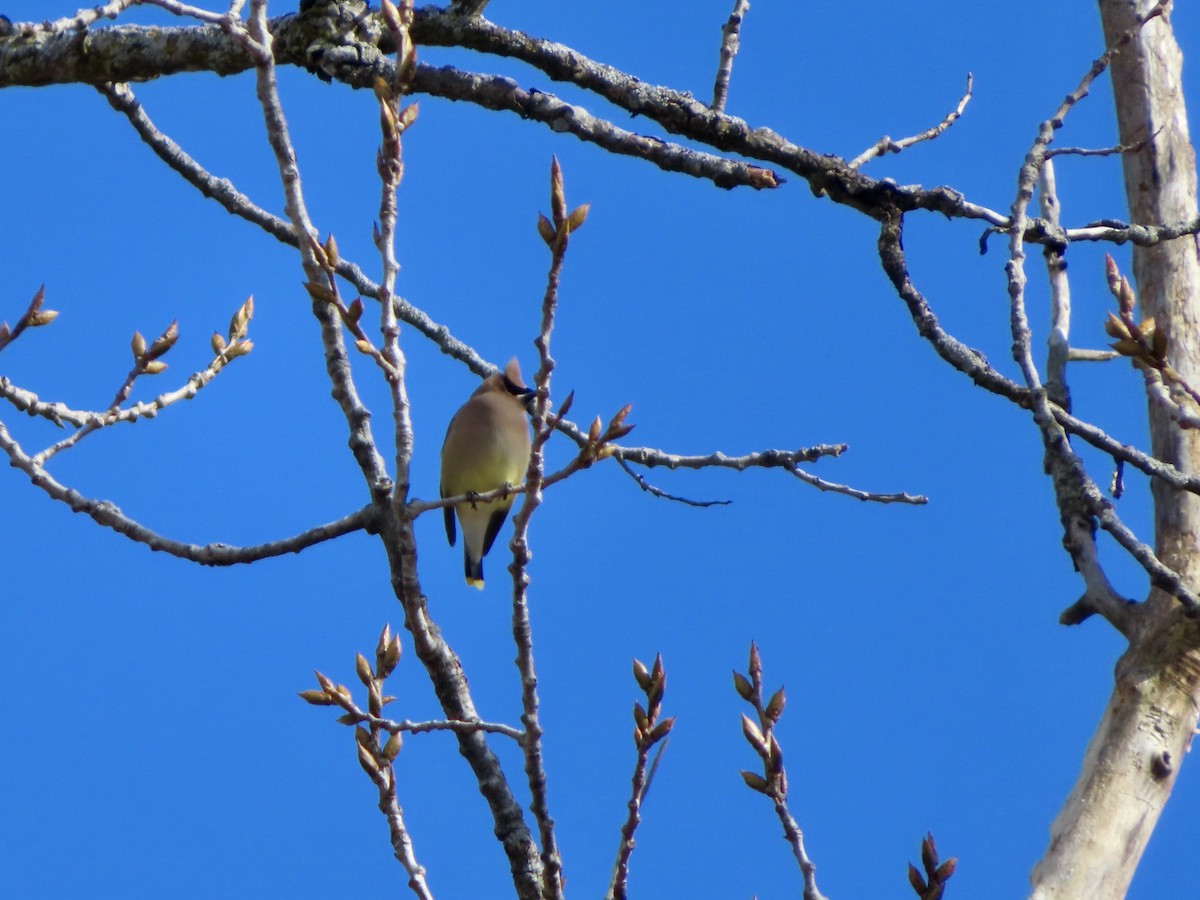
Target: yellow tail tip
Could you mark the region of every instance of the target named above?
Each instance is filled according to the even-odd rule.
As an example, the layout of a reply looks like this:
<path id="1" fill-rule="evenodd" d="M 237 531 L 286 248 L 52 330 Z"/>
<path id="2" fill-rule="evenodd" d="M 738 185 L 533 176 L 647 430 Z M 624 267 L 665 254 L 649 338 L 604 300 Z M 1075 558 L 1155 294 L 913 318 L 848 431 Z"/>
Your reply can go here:
<path id="1" fill-rule="evenodd" d="M 484 583 L 483 579 L 479 579 L 467 577 L 465 582 L 469 585 L 479 590 L 484 590 Z"/>

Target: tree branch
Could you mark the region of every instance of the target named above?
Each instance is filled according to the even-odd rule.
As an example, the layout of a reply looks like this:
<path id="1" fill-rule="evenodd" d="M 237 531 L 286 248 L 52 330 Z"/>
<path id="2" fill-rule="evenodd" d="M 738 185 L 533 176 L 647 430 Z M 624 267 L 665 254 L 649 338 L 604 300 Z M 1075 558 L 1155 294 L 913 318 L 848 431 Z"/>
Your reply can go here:
<path id="1" fill-rule="evenodd" d="M 416 573 L 416 548 L 411 519 L 401 514 L 402 508 L 392 503 L 393 485 L 375 445 L 369 425 L 370 415 L 358 396 L 342 340 L 341 324 L 328 303 L 313 299 L 313 311 L 320 324 L 328 372 L 334 396 L 346 418 L 350 432 L 350 447 L 367 481 L 376 508 L 384 512 L 380 532 L 388 557 L 393 588 L 405 609 L 405 625 L 412 634 L 416 653 L 427 669 L 447 719 L 473 720 L 478 718 L 460 664 L 431 621 Z M 263 0 L 253 0 L 247 49 L 263 48 L 255 52 L 258 95 L 286 197 L 285 208 L 297 235 L 304 271 L 310 283 L 319 282 L 322 272 L 314 250 L 319 247 L 302 196 L 300 178 L 276 86 L 272 53 Z M 542 868 L 519 806 L 504 777 L 500 764 L 479 732 L 457 734 L 460 752 L 466 757 L 492 813 L 497 836 L 504 846 L 517 895 L 524 900 L 533 900 L 541 895 Z"/>
<path id="2" fill-rule="evenodd" d="M 552 253 L 542 305 L 540 328 L 534 343 L 539 352 L 539 367 L 534 378 L 536 393 L 531 411 L 533 438 L 521 505 L 514 519 L 514 533 L 510 543 L 514 558 L 510 570 L 513 580 L 512 626 L 521 684 L 523 737 L 522 746 L 531 798 L 530 807 L 538 826 L 545 874 L 544 893 L 546 900 L 561 900 L 563 893 L 562 863 L 548 802 L 547 779 L 544 761 L 532 633 L 528 603 L 529 578 L 527 568 L 532 557 L 528 545 L 528 531 L 532 515 L 541 504 L 544 475 L 543 449 L 554 429 L 547 424 L 550 394 L 550 382 L 555 363 L 550 350 L 562 266 L 573 228 L 581 227 L 588 208 L 581 207 L 582 215 L 567 214 L 561 172 L 557 159 L 553 159 L 550 171 L 550 220 L 543 217 L 538 222 L 546 222 L 550 232 L 539 228 Z"/>
<path id="3" fill-rule="evenodd" d="M 12 466 L 24 472 L 34 484 L 54 500 L 64 503 L 75 512 L 86 514 L 99 524 L 147 546 L 152 550 L 208 566 L 225 566 L 248 563 L 289 553 L 296 553 L 316 544 L 360 530 L 374 531 L 376 527 L 376 514 L 370 505 L 334 522 L 307 530 L 292 537 L 257 545 L 240 547 L 219 543 L 203 545 L 188 544 L 159 535 L 123 513 L 112 503 L 87 497 L 61 484 L 23 450 L 0 422 L 0 448 L 8 457 Z"/>
<path id="4" fill-rule="evenodd" d="M 722 28 L 722 39 L 719 55 L 719 63 L 714 85 L 713 98 L 710 109 L 719 114 L 724 113 L 734 59 L 739 49 L 739 33 L 744 16 L 750 7 L 748 0 L 735 0 L 732 12 Z"/>
<path id="5" fill-rule="evenodd" d="M 952 110 L 936 125 L 918 134 L 896 141 L 886 135 L 847 164 L 852 169 L 856 169 L 876 157 L 881 157 L 887 153 L 899 153 L 917 143 L 935 139 L 948 129 L 962 114 L 972 95 L 973 77 L 968 72 L 966 90 L 956 107 Z"/>

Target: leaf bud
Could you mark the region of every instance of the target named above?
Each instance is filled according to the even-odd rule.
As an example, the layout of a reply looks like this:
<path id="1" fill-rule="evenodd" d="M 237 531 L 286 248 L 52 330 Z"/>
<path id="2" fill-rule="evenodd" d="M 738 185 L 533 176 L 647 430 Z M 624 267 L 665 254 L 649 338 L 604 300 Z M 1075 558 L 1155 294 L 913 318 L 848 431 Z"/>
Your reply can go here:
<path id="1" fill-rule="evenodd" d="M 391 734 L 381 751 L 381 756 L 389 763 L 394 761 L 400 750 L 402 745 L 401 733 Z"/>
<path id="2" fill-rule="evenodd" d="M 656 743 L 666 737 L 672 729 L 676 718 L 673 716 L 664 719 L 653 728 L 648 737 L 651 743 Z"/>
<path id="3" fill-rule="evenodd" d="M 643 663 L 635 658 L 633 661 L 633 674 L 639 686 L 643 691 L 647 690 L 650 684 L 650 673 Z"/>
<path id="4" fill-rule="evenodd" d="M 910 863 L 908 866 L 908 876 L 910 884 L 918 895 L 924 896 L 928 888 L 927 884 L 918 870 Z"/>
<path id="5" fill-rule="evenodd" d="M 782 687 L 771 696 L 768 702 L 765 712 L 766 717 L 772 722 L 777 722 L 782 714 L 786 701 L 783 688 Z"/>
<path id="6" fill-rule="evenodd" d="M 367 660 L 361 653 L 356 653 L 355 667 L 357 676 L 365 686 L 370 686 L 374 680 L 374 676 Z"/>
<path id="7" fill-rule="evenodd" d="M 747 715 L 743 714 L 741 715 L 743 733 L 747 740 L 760 756 L 765 759 L 769 757 L 769 753 L 765 739 L 758 727 Z"/>
<path id="8" fill-rule="evenodd" d="M 360 744 L 357 749 L 359 762 L 364 771 L 373 779 L 380 775 L 379 767 L 372 753 Z"/>
<path id="9" fill-rule="evenodd" d="M 584 204 L 571 211 L 567 219 L 567 225 L 569 232 L 573 233 L 579 229 L 585 222 L 590 208 L 590 204 Z"/>
<path id="10" fill-rule="evenodd" d="M 28 327 L 40 327 L 50 324 L 59 315 L 58 311 L 52 310 L 41 310 L 28 317 L 27 321 Z"/>
<path id="11" fill-rule="evenodd" d="M 733 676 L 735 690 L 742 699 L 753 703 L 754 693 L 753 688 L 747 678 L 734 669 Z"/>
<path id="12" fill-rule="evenodd" d="M 324 691 L 316 690 L 307 690 L 298 692 L 298 696 L 306 702 L 312 705 L 323 706 L 335 705 L 333 700 Z"/>
<path id="13" fill-rule="evenodd" d="M 752 789 L 765 794 L 769 794 L 769 787 L 767 782 L 761 775 L 741 769 L 740 774 L 746 785 Z"/>
<path id="14" fill-rule="evenodd" d="M 566 205 L 562 174 L 561 168 L 556 156 L 552 156 L 551 173 L 551 203 L 552 215 L 555 226 L 561 226 L 566 220 Z"/>
<path id="15" fill-rule="evenodd" d="M 553 226 L 544 214 L 539 213 L 537 224 L 538 233 L 548 246 L 553 246 L 555 238 L 555 231 Z"/>

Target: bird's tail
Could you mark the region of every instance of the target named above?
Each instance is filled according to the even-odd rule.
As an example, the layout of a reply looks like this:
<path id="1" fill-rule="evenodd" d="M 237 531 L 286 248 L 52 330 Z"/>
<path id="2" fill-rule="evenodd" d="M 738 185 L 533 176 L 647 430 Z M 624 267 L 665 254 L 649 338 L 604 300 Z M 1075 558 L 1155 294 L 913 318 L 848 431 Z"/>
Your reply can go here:
<path id="1" fill-rule="evenodd" d="M 470 552 L 464 542 L 464 567 L 466 583 L 471 586 L 481 590 L 484 588 L 484 578 L 483 573 L 482 558 L 472 560 Z"/>

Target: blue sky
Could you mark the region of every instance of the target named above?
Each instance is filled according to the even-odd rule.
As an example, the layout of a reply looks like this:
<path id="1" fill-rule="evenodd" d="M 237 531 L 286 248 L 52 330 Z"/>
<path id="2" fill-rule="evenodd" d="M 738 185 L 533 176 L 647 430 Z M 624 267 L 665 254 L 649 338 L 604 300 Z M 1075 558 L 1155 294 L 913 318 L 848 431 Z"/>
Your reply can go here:
<path id="1" fill-rule="evenodd" d="M 921 340 L 878 266 L 872 222 L 814 196 L 796 177 L 776 192 L 728 191 L 584 144 L 513 116 L 422 97 L 420 121 L 406 136 L 398 244 L 400 293 L 498 365 L 516 354 L 529 374 L 548 255 L 535 230 L 552 153 L 562 161 L 569 203 L 591 203 L 591 215 L 568 252 L 554 341 L 556 397 L 573 389 L 578 422 L 633 404 L 631 443 L 689 455 L 848 442 L 850 452 L 811 471 L 864 489 L 928 494 L 928 507 L 879 506 L 816 491 L 779 472 L 649 472 L 666 491 L 734 504 L 703 511 L 651 498 L 611 463 L 552 488 L 534 520 L 531 601 L 553 812 L 572 895 L 599 896 L 607 883 L 632 772 L 630 660 L 663 654 L 669 677 L 664 711 L 678 721 L 646 805 L 630 870 L 639 897 L 796 897 L 801 881 L 768 801 L 744 788 L 737 770 L 754 767 L 729 675 L 758 641 L 769 685 L 785 684 L 790 702 L 780 727 L 795 814 L 829 897 L 906 896 L 905 867 L 928 829 L 960 866 L 949 887 L 954 898 L 1020 896 L 1106 701 L 1122 640 L 1098 620 L 1066 630 L 1056 616 L 1079 595 L 1029 416 L 950 371 Z M 0 747 L 0 892 L 7 896 L 336 897 L 404 887 L 349 731 L 295 697 L 317 670 L 352 685 L 354 652 L 371 650 L 382 624 L 402 625 L 377 539 L 360 534 L 254 566 L 212 571 L 154 553 L 73 514 L 7 468 L 0 479 L 5 625 L 0 631 L 0 676 L 9 694 Z M 208 337 L 253 293 L 252 351 L 194 399 L 134 425 L 105 429 L 52 462 L 60 480 L 181 541 L 257 544 L 348 514 L 368 500 L 330 394 L 296 253 L 229 216 L 161 165 L 92 88 L 0 90 L 0 170 L 7 174 L 0 239 L 7 265 L 0 319 L 14 320 L 41 283 L 59 319 L 4 350 L 0 372 L 43 398 L 101 409 L 128 371 L 130 333 L 156 334 L 175 318 L 182 332 L 165 373 L 137 388 L 140 399 L 174 387 L 209 360 Z M 942 119 L 974 72 L 975 96 L 960 122 L 938 140 L 867 165 L 871 176 L 956 188 L 978 203 L 1006 210 L 1032 135 L 1102 50 L 1098 16 L 1091 4 L 898 4 L 869 1 L 854 8 L 755 3 L 745 22 L 727 110 L 816 151 L 852 157 L 883 135 L 910 135 Z M 566 43 L 646 80 L 709 97 L 728 2 L 562 3 L 495 0 L 492 21 Z M 377 115 L 372 97 L 287 71 L 280 80 L 313 221 L 373 276 Z M 437 897 L 507 896 L 509 879 L 486 809 L 448 736 L 407 737 L 396 770 L 417 853 Z M 517 723 L 520 709 L 501 541 L 488 557 L 489 587 L 481 595 L 462 584 L 460 550 L 447 548 L 438 514 L 418 521 L 420 572 L 432 614 L 463 663 L 482 716 Z M 135 88 L 152 119 L 203 163 L 276 213 L 283 207 L 249 76 L 186 75 Z M 1001 240 L 980 257 L 977 225 L 912 215 L 905 236 L 913 277 L 949 329 L 1013 377 Z M 414 424 L 413 495 L 437 495 L 437 452 L 449 418 L 478 380 L 410 330 L 404 332 Z M 1187 894 L 1200 787 L 1186 764 L 1129 896 L 1159 899 Z M 1145 443 L 1144 401 L 1138 376 L 1123 362 L 1072 368 L 1076 411 L 1127 442 Z M 1126 216 L 1117 160 L 1065 158 L 1057 169 L 1065 219 Z M 1104 344 L 1104 247 L 1071 248 L 1076 344 Z M 420 59 L 506 74 L 649 134 L 654 128 L 512 62 L 431 47 Z M 1059 144 L 1100 147 L 1115 143 L 1110 91 L 1103 77 L 1060 134 Z M 408 648 L 390 683 L 395 717 L 439 716 L 423 672 Z M 382 446 L 389 448 L 387 390 L 365 362 L 355 371 Z M 1147 486 L 1131 474 L 1119 512 L 1149 540 Z M 0 419 L 31 450 L 62 435 L 9 409 Z M 1047 331 L 1041 258 L 1031 253 L 1031 315 L 1040 347 Z M 1140 598 L 1146 579 L 1105 545 L 1116 586 Z M 0 4 L 13 21 L 73 13 L 42 1 Z M 1182 7 L 1173 20 L 1186 57 L 1200 47 L 1200 28 Z M 514 783 L 521 782 L 518 754 L 496 741 Z M 1106 461 L 1087 456 L 1102 484 Z M 1184 90 L 1200 97 L 1193 68 Z"/>

